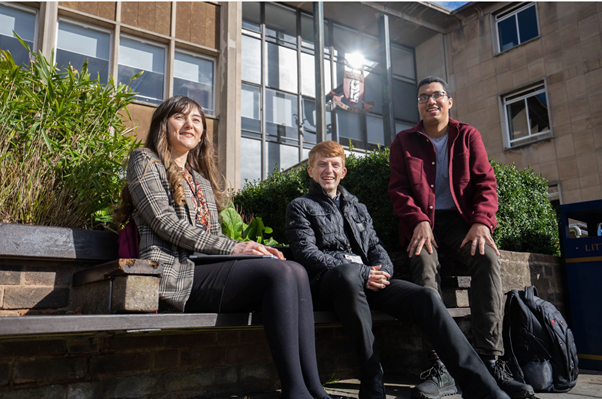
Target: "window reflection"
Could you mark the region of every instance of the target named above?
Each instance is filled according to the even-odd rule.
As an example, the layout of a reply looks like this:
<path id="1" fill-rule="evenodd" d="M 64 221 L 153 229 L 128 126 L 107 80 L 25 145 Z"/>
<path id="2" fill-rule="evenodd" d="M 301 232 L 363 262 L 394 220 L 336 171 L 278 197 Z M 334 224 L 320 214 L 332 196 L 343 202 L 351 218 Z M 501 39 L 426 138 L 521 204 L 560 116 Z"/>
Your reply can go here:
<path id="1" fill-rule="evenodd" d="M 67 23 L 60 21 L 58 25 L 58 32 L 56 54 L 56 61 L 59 67 L 65 69 L 70 65 L 78 71 L 80 71 L 87 59 L 88 63 L 88 70 L 92 79 L 99 77 L 101 83 L 106 84 L 109 74 L 110 34 L 96 30 L 89 29 L 76 25 Z"/>
<path id="2" fill-rule="evenodd" d="M 33 47 L 36 22 L 36 16 L 35 12 L 28 12 L 0 4 L 0 49 L 9 51 L 17 65 L 22 64 L 29 64 L 29 53 L 16 38 L 13 33 L 14 30 L 24 41 L 32 51 L 36 51 Z"/>
<path id="3" fill-rule="evenodd" d="M 260 88 L 249 85 L 242 84 L 241 89 L 241 111 L 242 121 L 241 125 L 242 129 L 261 132 L 261 122 L 260 107 L 261 101 L 260 92 Z"/>
<path id="4" fill-rule="evenodd" d="M 261 41 L 257 39 L 244 35 L 242 35 L 242 42 L 241 46 L 242 60 L 241 76 L 243 81 L 246 81 L 259 84 L 261 83 Z"/>
<path id="5" fill-rule="evenodd" d="M 297 92 L 297 51 L 270 43 L 266 43 L 267 49 L 267 86 L 291 92 Z"/>
<path id="6" fill-rule="evenodd" d="M 173 95 L 185 95 L 197 101 L 204 109 L 206 114 L 214 115 L 213 72 L 214 65 L 212 61 L 177 52 L 176 51 L 174 62 L 174 82 Z"/>
<path id="7" fill-rule="evenodd" d="M 298 139 L 298 128 L 297 124 L 298 106 L 297 96 L 268 89 L 266 89 L 266 133 L 270 135 L 282 138 L 291 138 Z"/>
<path id="8" fill-rule="evenodd" d="M 242 184 L 243 188 L 248 184 L 246 183 L 261 179 L 261 141 L 242 137 L 241 140 L 241 154 L 243 162 L 243 167 L 240 167 Z"/>
<path id="9" fill-rule="evenodd" d="M 260 18 L 261 14 L 260 11 L 260 3 L 252 2 L 242 2 L 242 27 L 253 31 L 260 32 Z"/>
<path id="10" fill-rule="evenodd" d="M 272 174 L 274 170 L 278 170 L 287 169 L 293 166 L 299 162 L 299 151 L 298 147 L 289 146 L 272 142 L 266 142 L 267 152 L 267 168 L 268 174 Z"/>
<path id="11" fill-rule="evenodd" d="M 266 25 L 265 29 L 266 35 L 290 42 L 297 43 L 296 13 L 292 10 L 275 4 L 269 4 L 265 3 L 265 19 L 266 17 L 265 25 Z"/>
<path id="12" fill-rule="evenodd" d="M 128 84 L 132 87 L 132 91 L 139 94 L 135 97 L 141 101 L 157 104 L 159 104 L 163 101 L 164 93 L 165 48 L 122 37 L 120 40 L 119 55 L 118 78 L 119 83 Z M 144 71 L 141 77 L 130 83 L 130 79 L 140 71 Z"/>
<path id="13" fill-rule="evenodd" d="M 304 139 L 305 142 L 316 143 L 317 122 L 316 105 L 315 100 L 307 98 L 303 98 L 303 117 Z M 327 109 L 326 118 L 327 140 L 332 140 L 332 114 L 330 110 L 331 109 Z"/>

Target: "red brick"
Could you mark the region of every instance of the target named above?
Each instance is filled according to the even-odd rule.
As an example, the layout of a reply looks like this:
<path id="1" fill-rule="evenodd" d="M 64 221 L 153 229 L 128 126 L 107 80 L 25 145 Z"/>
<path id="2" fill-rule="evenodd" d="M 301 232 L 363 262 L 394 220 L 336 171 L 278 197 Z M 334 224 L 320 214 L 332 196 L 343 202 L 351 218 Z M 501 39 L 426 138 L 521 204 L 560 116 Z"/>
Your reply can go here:
<path id="1" fill-rule="evenodd" d="M 0 271 L 0 285 L 18 285 L 20 284 L 21 276 L 21 272 L 13 271 Z"/>
<path id="2" fill-rule="evenodd" d="M 179 351 L 175 350 L 164 350 L 153 353 L 153 369 L 165 369 L 172 370 L 177 368 L 179 364 Z"/>
<path id="3" fill-rule="evenodd" d="M 36 264 L 36 268 L 29 268 L 23 273 L 25 278 L 24 283 L 28 285 L 40 285 L 60 287 L 67 287 L 71 286 L 72 280 L 72 276 L 75 271 L 74 267 L 68 268 L 56 265 L 54 262 L 48 262 L 48 264 Z"/>
<path id="4" fill-rule="evenodd" d="M 109 347 L 111 350 L 122 351 L 130 351 L 163 348 L 164 346 L 165 337 L 156 335 L 149 335 L 145 336 L 117 336 L 109 342 Z"/>
<path id="5" fill-rule="evenodd" d="M 56 275 L 57 273 L 53 271 L 28 271 L 24 273 L 25 277 L 25 284 L 30 285 L 47 286 L 51 286 L 51 287 L 55 285 Z"/>
<path id="6" fill-rule="evenodd" d="M 248 382 L 261 381 L 272 380 L 278 377 L 274 363 L 259 365 L 248 365 L 240 367 L 239 381 L 242 383 Z"/>
<path id="7" fill-rule="evenodd" d="M 100 339 L 92 338 L 82 338 L 80 339 L 69 339 L 67 342 L 67 349 L 68 353 L 72 354 L 95 353 L 99 353 L 101 349 L 102 345 L 102 341 Z"/>
<path id="8" fill-rule="evenodd" d="M 0 344 L 0 359 L 5 359 L 11 357 L 25 357 L 51 355 L 61 355 L 65 353 L 65 341 L 61 340 L 53 340 L 41 341 L 32 340 L 28 341 L 2 342 Z"/>
<path id="9" fill-rule="evenodd" d="M 28 399 L 37 398 L 44 399 L 65 398 L 66 396 L 67 387 L 64 385 L 60 385 L 47 385 L 38 387 L 18 389 L 11 389 L 8 391 L 0 391 L 2 399 Z"/>
<path id="10" fill-rule="evenodd" d="M 62 288 L 56 289 L 52 287 L 28 287 L 22 286 L 10 287 L 5 287 L 4 302 L 4 309 L 40 308 L 60 308 L 68 306 L 69 298 L 69 288 Z"/>
<path id="11" fill-rule="evenodd" d="M 265 331 L 261 330 L 253 330 L 249 331 L 240 331 L 240 343 L 244 344 L 253 343 L 265 344 L 267 341 L 265 334 Z"/>
<path id="12" fill-rule="evenodd" d="M 127 372 L 144 371 L 150 369 L 151 361 L 151 353 L 137 354 L 126 354 L 108 355 L 95 357 L 90 360 L 90 373 L 94 375 L 99 374 L 111 374 Z"/>
<path id="13" fill-rule="evenodd" d="M 207 347 L 207 348 L 183 351 L 180 353 L 180 365 L 183 367 L 193 367 L 198 368 L 220 366 L 226 364 L 227 348 L 225 347 Z"/>
<path id="14" fill-rule="evenodd" d="M 271 360 L 271 357 L 269 349 L 267 345 L 250 345 L 244 346 L 227 347 L 227 357 L 226 364 L 230 365 L 241 364 L 251 364 L 267 362 Z"/>
<path id="15" fill-rule="evenodd" d="M 217 341 L 217 333 L 213 332 L 200 332 L 196 334 L 186 334 L 170 335 L 165 338 L 165 348 L 198 348 L 216 345 Z"/>
<path id="16" fill-rule="evenodd" d="M 217 345 L 222 346 L 228 346 L 235 345 L 239 343 L 239 331 L 222 331 L 217 334 Z M 255 332 L 256 331 L 240 331 L 241 338 L 247 334 Z M 264 331 L 259 331 L 262 332 Z"/>
<path id="17" fill-rule="evenodd" d="M 7 385 L 9 381 L 9 377 L 10 365 L 7 363 L 3 363 L 5 364 L 0 364 L 0 386 Z"/>
<path id="18" fill-rule="evenodd" d="M 17 384 L 33 382 L 51 382 L 56 381 L 77 379 L 82 378 L 86 375 L 87 365 L 87 359 L 79 357 L 77 358 L 38 359 L 31 361 L 18 362 L 14 367 L 13 383 Z"/>
<path id="19" fill-rule="evenodd" d="M 115 378 L 103 379 L 102 384 L 102 398 L 133 398 L 164 397 L 158 394 L 160 386 L 155 375 L 143 374 L 141 375 L 124 376 L 122 375 L 116 376 Z"/>
<path id="20" fill-rule="evenodd" d="M 220 368 L 216 370 L 217 377 L 216 384 L 219 385 L 223 385 L 238 384 L 238 367 L 234 366 L 232 367 Z"/>
<path id="21" fill-rule="evenodd" d="M 198 370 L 183 372 L 178 372 L 168 373 L 163 376 L 165 389 L 169 392 L 188 391 L 194 391 L 197 397 L 202 397 L 203 391 L 199 392 L 199 389 L 214 384 L 216 379 L 216 369 L 205 369 L 203 370 Z"/>

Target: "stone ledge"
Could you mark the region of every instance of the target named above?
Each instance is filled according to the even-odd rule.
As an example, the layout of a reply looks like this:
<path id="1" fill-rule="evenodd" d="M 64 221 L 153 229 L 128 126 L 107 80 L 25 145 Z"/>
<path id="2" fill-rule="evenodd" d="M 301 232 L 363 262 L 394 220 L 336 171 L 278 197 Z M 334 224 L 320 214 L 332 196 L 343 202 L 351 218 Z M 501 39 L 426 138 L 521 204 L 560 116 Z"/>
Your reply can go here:
<path id="1" fill-rule="evenodd" d="M 109 232 L 42 226 L 36 226 L 0 223 L 0 258 L 23 258 L 46 259 L 50 260 L 57 259 L 69 261 L 75 260 L 86 261 L 108 261 L 118 258 L 117 234 Z"/>
<path id="2" fill-rule="evenodd" d="M 171 330 L 195 330 L 220 327 L 262 327 L 261 313 L 231 313 L 227 314 L 205 313 L 199 314 L 135 314 L 113 315 L 64 315 L 7 317 L 1 318 L 0 329 L 0 337 L 32 336 L 80 333 L 113 332 L 123 331 L 127 332 Z M 314 312 L 316 325 L 327 325 L 340 324 L 334 312 Z M 372 312 L 374 322 L 395 322 L 397 320 L 379 311 Z M 462 318 L 470 315 L 470 308 L 447 309 L 454 318 Z"/>

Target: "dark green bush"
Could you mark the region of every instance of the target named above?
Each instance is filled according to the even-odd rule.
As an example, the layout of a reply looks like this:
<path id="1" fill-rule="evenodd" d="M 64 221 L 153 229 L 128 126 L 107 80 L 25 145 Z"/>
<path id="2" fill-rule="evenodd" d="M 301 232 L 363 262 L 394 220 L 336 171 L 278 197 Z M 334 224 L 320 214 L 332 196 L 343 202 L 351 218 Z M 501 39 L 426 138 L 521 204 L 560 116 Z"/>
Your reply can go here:
<path id="1" fill-rule="evenodd" d="M 497 214 L 498 226 L 494 233 L 495 240 L 500 249 L 524 252 L 534 252 L 548 254 L 558 254 L 558 229 L 556 215 L 547 197 L 547 180 L 540 175 L 536 175 L 531 169 L 517 170 L 514 165 L 506 165 L 491 161 L 498 181 L 499 210 Z M 390 176 L 389 161 L 389 148 L 372 152 L 361 158 L 353 154 L 346 159 L 347 175 L 341 184 L 366 205 L 374 221 L 374 227 L 388 250 L 401 250 L 398 241 L 398 219 L 394 213 L 387 190 Z M 286 242 L 284 231 L 286 206 L 293 199 L 308 192 L 309 178 L 305 165 L 286 172 L 275 171 L 271 177 L 264 181 L 255 181 L 234 196 L 233 200 L 236 206 L 242 209 L 247 216 L 251 214 L 262 217 L 265 223 L 274 227 L 273 237 L 280 242 Z"/>
<path id="2" fill-rule="evenodd" d="M 494 169 L 498 184 L 499 209 L 496 215 L 498 222 L 498 226 L 494 232 L 494 238 L 499 248 L 514 251 L 560 255 L 558 244 L 558 224 L 555 212 L 548 198 L 548 182 L 542 175 L 534 173 L 531 168 L 517 170 L 514 164 L 508 165 L 490 161 Z"/>

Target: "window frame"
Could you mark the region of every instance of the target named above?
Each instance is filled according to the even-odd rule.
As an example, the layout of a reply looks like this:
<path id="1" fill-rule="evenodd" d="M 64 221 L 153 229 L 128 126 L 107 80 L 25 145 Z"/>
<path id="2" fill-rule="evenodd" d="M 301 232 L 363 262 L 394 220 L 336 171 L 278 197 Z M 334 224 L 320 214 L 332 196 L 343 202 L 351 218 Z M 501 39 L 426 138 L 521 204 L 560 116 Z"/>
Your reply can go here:
<path id="1" fill-rule="evenodd" d="M 503 119 L 502 128 L 504 146 L 505 150 L 511 150 L 526 146 L 554 137 L 553 130 L 553 123 L 550 105 L 547 80 L 544 79 L 521 87 L 517 89 L 500 94 L 499 100 L 501 115 Z M 531 127 L 529 121 L 529 107 L 526 105 L 527 119 L 527 126 L 529 131 L 529 135 L 523 138 L 515 139 L 510 139 L 510 124 L 508 118 L 508 105 L 519 102 L 543 93 L 545 94 L 548 112 L 549 129 L 535 134 L 531 134 Z M 507 100 L 508 97 L 513 97 L 510 101 Z M 544 87 L 541 89 L 536 89 L 540 86 Z"/>
<path id="2" fill-rule="evenodd" d="M 39 9 L 27 7 L 20 4 L 16 4 L 11 2 L 0 2 L 0 5 L 11 8 L 28 13 L 34 14 L 35 18 L 34 30 L 33 37 L 33 42 L 31 52 L 38 52 L 39 26 Z"/>
<path id="3" fill-rule="evenodd" d="M 539 21 L 539 14 L 537 2 L 529 2 L 525 3 L 521 3 L 504 8 L 492 14 L 493 23 L 495 26 L 495 46 L 496 54 L 504 53 L 541 37 L 541 29 Z M 532 6 L 535 8 L 537 32 L 538 34 L 534 37 L 525 41 L 520 41 L 520 29 L 518 25 L 517 16 L 518 13 Z M 515 21 L 515 26 L 519 43 L 515 46 L 509 48 L 505 50 L 501 50 L 499 23 L 511 17 L 514 17 Z"/>
<path id="4" fill-rule="evenodd" d="M 57 20 L 56 27 L 56 34 L 55 41 L 53 45 L 55 52 L 55 60 L 56 58 L 56 52 L 59 50 L 58 45 L 58 41 L 59 23 L 62 22 L 78 26 L 85 29 L 95 30 L 100 32 L 109 34 L 109 51 L 107 83 L 112 75 L 111 73 L 114 62 L 114 29 L 110 29 L 94 25 L 78 20 L 66 17 L 60 16 Z"/>
<path id="5" fill-rule="evenodd" d="M 168 76 L 169 67 L 168 63 L 169 59 L 169 45 L 136 36 L 126 33 L 121 33 L 119 36 L 119 47 L 121 43 L 120 41 L 122 37 L 129 40 L 136 41 L 140 43 L 163 48 L 165 51 L 164 62 L 163 97 L 158 105 L 152 102 L 146 102 L 138 99 L 138 94 L 132 102 L 144 105 L 151 105 L 156 107 L 162 102 L 166 100 L 167 95 L 168 85 Z M 120 64 L 119 49 L 118 47 L 117 52 L 117 61 L 116 65 L 117 73 L 114 78 L 117 85 L 119 81 L 119 66 L 122 65 L 129 67 L 133 67 L 133 66 L 122 64 Z M 141 96 L 149 99 L 150 97 Z"/>
<path id="6" fill-rule="evenodd" d="M 217 106 L 216 101 L 217 74 L 216 68 L 217 62 L 215 58 L 188 50 L 183 49 L 175 46 L 174 53 L 174 64 L 175 62 L 175 53 L 181 53 L 195 58 L 199 58 L 211 62 L 213 66 L 212 91 L 213 113 L 206 113 L 207 116 L 216 116 L 216 110 Z M 170 83 L 173 91 L 174 84 L 175 74 L 175 63 L 174 68 L 172 79 Z"/>

